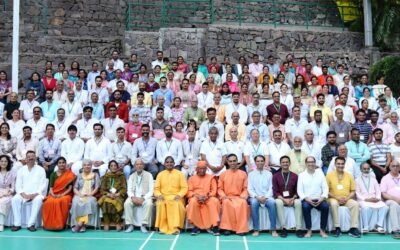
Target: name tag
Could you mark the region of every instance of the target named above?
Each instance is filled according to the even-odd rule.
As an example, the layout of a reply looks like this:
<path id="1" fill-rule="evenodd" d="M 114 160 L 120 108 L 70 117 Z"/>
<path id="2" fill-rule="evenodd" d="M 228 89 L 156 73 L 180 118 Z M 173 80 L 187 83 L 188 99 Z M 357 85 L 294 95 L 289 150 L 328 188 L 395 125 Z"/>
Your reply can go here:
<path id="1" fill-rule="evenodd" d="M 191 155 L 188 155 L 188 160 L 192 160 L 193 159 L 193 155 L 189 154 Z"/>
<path id="2" fill-rule="evenodd" d="M 365 137 L 363 136 L 365 135 L 360 135 L 360 140 L 362 140 L 363 141 Z"/>
<path id="3" fill-rule="evenodd" d="M 142 154 L 142 157 L 147 157 L 148 155 L 148 154 L 145 150 Z"/>
<path id="4" fill-rule="evenodd" d="M 184 107 L 182 108 L 187 108 L 189 106 L 186 104 L 181 105 Z"/>
<path id="5" fill-rule="evenodd" d="M 194 117 L 193 119 L 197 122 L 198 121 L 198 117 Z"/>
<path id="6" fill-rule="evenodd" d="M 343 185 L 342 184 L 338 184 L 337 187 L 338 190 L 343 190 Z"/>
<path id="7" fill-rule="evenodd" d="M 289 197 L 290 195 L 289 191 L 283 191 L 283 197 Z"/>
<path id="8" fill-rule="evenodd" d="M 49 157 L 50 156 L 54 155 L 55 151 L 53 149 L 49 149 L 48 152 Z"/>
<path id="9" fill-rule="evenodd" d="M 133 138 L 138 138 L 138 134 L 134 133 L 130 136 Z"/>
<path id="10" fill-rule="evenodd" d="M 114 194 L 115 194 L 117 190 L 113 187 L 113 188 L 110 189 L 110 192 Z"/>
<path id="11" fill-rule="evenodd" d="M 339 133 L 339 137 L 344 138 L 345 136 L 345 134 L 343 133 Z"/>

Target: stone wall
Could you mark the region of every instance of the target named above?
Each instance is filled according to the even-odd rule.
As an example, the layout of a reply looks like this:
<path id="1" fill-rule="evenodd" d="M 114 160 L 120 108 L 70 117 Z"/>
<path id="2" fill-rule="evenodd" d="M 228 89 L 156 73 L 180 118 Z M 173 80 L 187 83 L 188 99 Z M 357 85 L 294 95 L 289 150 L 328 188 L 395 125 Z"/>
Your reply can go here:
<path id="1" fill-rule="evenodd" d="M 359 33 L 327 31 L 306 31 L 282 30 L 264 27 L 235 27 L 223 25 L 213 25 L 206 29 L 165 28 L 157 32 L 126 32 L 123 47 L 125 57 L 129 57 L 130 54 L 136 52 L 144 63 L 148 63 L 154 59 L 156 50 L 162 50 L 167 57 L 175 58 L 179 55 L 184 57 L 188 63 L 195 61 L 201 56 L 209 57 L 216 56 L 221 63 L 225 55 L 230 55 L 232 63 L 236 63 L 239 56 L 244 56 L 250 61 L 254 53 L 259 54 L 262 62 L 270 55 L 275 55 L 281 63 L 288 53 L 292 53 L 296 58 L 307 57 L 312 64 L 318 58 L 322 58 L 327 64 L 331 58 L 347 65 L 350 71 L 354 73 L 365 72 L 369 67 L 369 55 L 363 49 L 363 35 Z"/>

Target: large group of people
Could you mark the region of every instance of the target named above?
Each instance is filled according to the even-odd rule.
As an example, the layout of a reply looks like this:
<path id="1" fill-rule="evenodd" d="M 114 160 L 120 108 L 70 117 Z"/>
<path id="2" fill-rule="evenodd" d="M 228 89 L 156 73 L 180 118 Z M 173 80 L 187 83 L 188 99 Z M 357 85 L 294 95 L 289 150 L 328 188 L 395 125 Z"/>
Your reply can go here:
<path id="1" fill-rule="evenodd" d="M 314 66 L 305 58 L 300 58 L 298 65 L 290 53 L 280 65 L 272 55 L 262 64 L 258 55 L 252 55 L 250 64 L 244 56 L 234 65 L 226 55 L 222 64 L 213 56 L 208 64 L 203 56 L 189 66 L 182 56 L 171 62 L 160 50 L 151 65 L 142 64 L 135 53 L 127 63 L 120 60 L 118 52 L 114 50 L 103 71 L 95 61 L 88 72 L 73 61 L 68 71 L 62 61 L 55 72 L 51 61 L 46 63 L 43 76 L 38 72 L 33 73 L 20 102 L 17 93 L 12 92 L 10 82 L 5 71 L 0 71 L 0 222 L 0 232 L 6 224 L 14 232 L 24 227 L 33 232 L 40 226 L 47 230 L 63 230 L 69 223 L 74 233 L 85 232 L 88 226 L 97 226 L 100 220 L 105 232 L 114 227 L 119 231 L 132 232 L 137 226 L 144 233 L 154 226 L 160 233 L 177 234 L 188 226 L 194 236 L 203 230 L 215 235 L 247 234 L 250 230 L 255 237 L 267 226 L 273 237 L 287 237 L 289 229 L 295 229 L 296 236 L 309 238 L 317 227 L 321 236 L 327 238 L 330 230 L 336 238 L 344 231 L 355 238 L 371 231 L 390 234 L 400 239 L 400 128 L 397 101 L 381 75 L 371 84 L 367 74 L 356 77 L 348 75 L 344 65 L 318 59 Z M 343 210 L 349 215 L 348 228 L 343 230 Z M 293 214 L 294 221 L 290 222 L 287 217 L 288 208 Z M 319 225 L 312 224 L 319 215 Z"/>

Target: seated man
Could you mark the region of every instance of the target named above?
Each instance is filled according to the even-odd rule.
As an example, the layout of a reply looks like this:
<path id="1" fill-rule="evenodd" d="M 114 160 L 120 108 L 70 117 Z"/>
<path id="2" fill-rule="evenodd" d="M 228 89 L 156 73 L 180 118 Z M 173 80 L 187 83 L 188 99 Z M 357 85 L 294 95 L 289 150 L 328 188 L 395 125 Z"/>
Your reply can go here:
<path id="1" fill-rule="evenodd" d="M 179 234 L 181 229 L 184 227 L 185 212 L 184 201 L 183 199 L 187 192 L 188 188 L 184 175 L 178 170 L 174 169 L 175 165 L 173 157 L 167 156 L 164 163 L 165 170 L 160 172 L 157 176 L 154 191 L 154 195 L 156 198 L 156 206 L 157 210 L 155 226 L 161 233 L 168 234 Z"/>
<path id="2" fill-rule="evenodd" d="M 21 216 L 24 203 L 28 202 L 32 202 L 32 207 L 30 216 L 27 222 L 28 230 L 32 232 L 36 230 L 36 225 L 37 217 L 39 213 L 42 206 L 43 200 L 43 192 L 46 187 L 46 174 L 44 169 L 40 166 L 35 164 L 36 159 L 36 155 L 34 151 L 27 151 L 26 156 L 26 165 L 21 168 L 18 172 L 16 179 L 15 189 L 16 193 L 11 202 L 14 219 L 14 224 L 11 230 L 13 231 L 17 231 L 21 229 Z"/>
<path id="3" fill-rule="evenodd" d="M 137 158 L 134 164 L 135 171 L 129 178 L 127 183 L 128 187 L 128 199 L 124 202 L 125 216 L 125 224 L 129 225 L 125 232 L 128 233 L 132 232 L 134 229 L 134 223 L 135 221 L 140 223 L 140 229 L 142 233 L 147 233 L 146 226 L 151 226 L 151 220 L 150 220 L 153 210 L 153 203 L 152 201 L 154 185 L 154 181 L 151 173 L 144 170 L 145 164 L 143 160 L 139 158 Z M 135 220 L 134 215 L 136 211 L 139 207 L 143 208 L 142 217 Z"/>
<path id="4" fill-rule="evenodd" d="M 360 233 L 358 229 L 359 211 L 359 204 L 354 200 L 356 187 L 355 186 L 355 182 L 352 176 L 348 172 L 344 171 L 345 165 L 345 158 L 338 156 L 335 160 L 335 164 L 336 170 L 328 173 L 326 177 L 329 189 L 329 201 L 332 217 L 333 222 L 335 229 L 335 233 L 334 237 L 339 237 L 341 234 L 341 230 L 339 222 L 339 206 L 345 206 L 349 208 L 351 213 L 351 228 L 349 231 L 349 235 L 353 237 L 360 238 Z"/>
<path id="5" fill-rule="evenodd" d="M 399 173 L 400 167 L 399 161 L 393 160 L 390 165 L 390 172 L 383 177 L 381 181 L 380 188 L 381 188 L 382 196 L 386 200 L 386 204 L 389 208 L 389 219 L 391 223 L 392 231 L 394 238 L 399 239 L 400 237 L 400 194 L 399 187 L 400 177 Z"/>
<path id="6" fill-rule="evenodd" d="M 254 157 L 256 169 L 249 174 L 248 183 L 248 190 L 250 198 L 251 212 L 253 223 L 253 236 L 258 236 L 260 228 L 259 227 L 259 207 L 267 207 L 270 223 L 270 228 L 273 237 L 277 237 L 278 235 L 276 231 L 276 209 L 275 200 L 273 199 L 272 182 L 272 176 L 271 172 L 264 169 L 265 163 L 265 157 L 262 155 L 258 155 Z"/>
<path id="7" fill-rule="evenodd" d="M 247 202 L 248 194 L 247 187 L 248 189 L 248 180 L 245 172 L 238 169 L 238 160 L 236 155 L 230 154 L 227 158 L 229 169 L 221 174 L 218 181 L 218 194 L 221 200 L 222 206 L 222 212 L 220 225 L 220 229 L 224 229 L 224 235 L 229 235 L 233 231 L 237 234 L 243 236 L 248 232 L 248 206 Z"/>
<path id="8" fill-rule="evenodd" d="M 211 232 L 215 235 L 219 235 L 218 228 L 220 209 L 220 205 L 219 201 L 216 197 L 217 193 L 217 184 L 216 180 L 213 176 L 206 173 L 207 169 L 207 163 L 204 161 L 197 161 L 196 175 L 190 177 L 188 184 L 188 188 L 187 199 L 188 197 L 187 215 L 188 221 L 193 224 L 192 235 L 195 235 L 199 233 L 199 229 L 207 230 Z"/>
<path id="9" fill-rule="evenodd" d="M 297 191 L 297 185 L 298 177 L 295 173 L 290 171 L 290 158 L 285 155 L 280 158 L 281 171 L 275 173 L 272 180 L 273 186 L 273 192 L 276 204 L 278 219 L 282 229 L 280 236 L 286 239 L 287 235 L 287 227 L 285 218 L 284 207 L 294 207 L 295 212 L 296 226 L 296 236 L 300 238 L 304 236 L 301 231 L 302 225 L 302 218 L 301 203 L 298 198 Z"/>
<path id="10" fill-rule="evenodd" d="M 371 169 L 370 165 L 366 162 L 361 164 L 360 168 L 362 173 L 356 180 L 356 194 L 357 200 L 360 205 L 361 209 L 361 214 L 363 222 L 363 233 L 369 232 L 370 225 L 370 221 L 373 215 L 376 219 L 376 225 L 373 225 L 375 230 L 383 234 L 385 233 L 385 229 L 383 227 L 389 208 L 382 200 L 381 192 L 380 187 L 374 175 L 370 173 Z"/>
<path id="11" fill-rule="evenodd" d="M 311 211 L 313 207 L 321 212 L 320 227 L 320 233 L 321 237 L 326 238 L 329 236 L 326 234 L 329 211 L 329 206 L 325 200 L 328 196 L 328 187 L 323 172 L 319 169 L 317 169 L 316 163 L 316 159 L 312 156 L 308 156 L 305 160 L 306 166 L 306 170 L 299 174 L 298 182 L 297 187 L 297 192 L 302 203 L 302 210 L 306 226 L 307 232 L 304 237 L 308 238 L 312 236 Z"/>

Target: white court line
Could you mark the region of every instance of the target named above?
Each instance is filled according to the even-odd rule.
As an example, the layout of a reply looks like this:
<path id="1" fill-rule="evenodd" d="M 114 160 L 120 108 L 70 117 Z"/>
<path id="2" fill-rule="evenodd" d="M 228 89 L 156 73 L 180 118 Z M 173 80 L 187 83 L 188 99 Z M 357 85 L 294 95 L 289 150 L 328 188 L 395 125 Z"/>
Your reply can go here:
<path id="1" fill-rule="evenodd" d="M 249 250 L 249 249 L 246 236 L 243 236 L 243 241 L 245 248 L 245 250 Z"/>
<path id="2" fill-rule="evenodd" d="M 150 238 L 153 236 L 154 232 L 152 232 L 146 239 L 140 247 L 139 250 L 143 250 L 145 245 L 149 242 Z"/>
<path id="3" fill-rule="evenodd" d="M 4 235 L 0 235 L 0 238 L 18 238 L 37 239 L 67 239 L 86 240 L 122 240 L 141 241 L 145 239 L 146 238 L 106 238 L 90 237 L 84 238 L 86 237 L 62 237 L 54 236 L 56 237 L 46 236 L 24 236 Z M 170 241 L 173 239 L 150 239 L 153 241 Z"/>
<path id="4" fill-rule="evenodd" d="M 266 241 L 260 240 L 249 240 L 246 242 L 251 243 L 266 243 L 285 244 L 313 244 L 317 243 L 326 244 L 399 244 L 399 242 L 394 242 L 396 241 L 391 242 L 383 241 L 365 241 L 361 242 L 353 241 L 280 241 L 264 240 Z M 245 240 L 222 240 L 222 239 L 219 241 L 224 242 L 242 242 Z"/>
<path id="5" fill-rule="evenodd" d="M 177 234 L 176 237 L 175 237 L 173 242 L 170 248 L 170 250 L 174 250 L 174 248 L 178 240 L 180 234 Z"/>
<path id="6" fill-rule="evenodd" d="M 219 237 L 221 236 L 216 236 L 216 250 L 219 250 Z"/>

